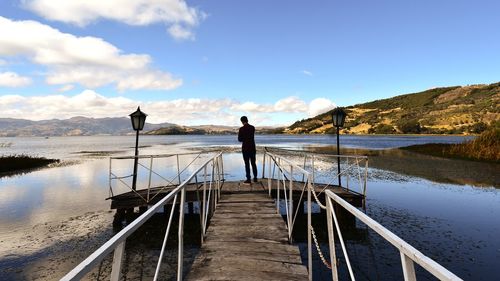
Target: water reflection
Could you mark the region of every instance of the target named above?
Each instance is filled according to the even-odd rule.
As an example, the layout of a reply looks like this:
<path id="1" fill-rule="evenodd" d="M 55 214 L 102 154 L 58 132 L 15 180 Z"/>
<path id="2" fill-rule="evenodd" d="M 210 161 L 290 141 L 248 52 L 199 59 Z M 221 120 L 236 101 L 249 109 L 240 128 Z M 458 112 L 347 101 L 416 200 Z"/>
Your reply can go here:
<path id="1" fill-rule="evenodd" d="M 393 172 L 397 174 L 423 178 L 440 183 L 447 183 L 463 185 L 471 185 L 481 187 L 493 187 L 500 188 L 500 163 L 470 161 L 457 159 L 450 159 L 425 155 L 395 148 L 391 149 L 383 150 L 353 149 L 345 148 L 341 150 L 341 154 L 365 155 L 369 156 L 369 167 Z M 308 151 L 333 154 L 336 148 L 332 146 L 325 146 L 319 147 L 307 146 L 303 148 Z M 374 172 L 371 177 L 383 177 L 384 173 Z"/>
<path id="2" fill-rule="evenodd" d="M 486 187 L 492 186 L 500 189 L 500 163 L 490 163 L 452 159 L 448 159 L 424 155 L 398 149 L 390 149 L 392 150 L 378 151 L 375 153 L 371 153 L 370 162 L 371 167 L 387 170 L 411 176 L 425 178 L 435 182 L 456 184 L 463 185 L 470 185 Z"/>

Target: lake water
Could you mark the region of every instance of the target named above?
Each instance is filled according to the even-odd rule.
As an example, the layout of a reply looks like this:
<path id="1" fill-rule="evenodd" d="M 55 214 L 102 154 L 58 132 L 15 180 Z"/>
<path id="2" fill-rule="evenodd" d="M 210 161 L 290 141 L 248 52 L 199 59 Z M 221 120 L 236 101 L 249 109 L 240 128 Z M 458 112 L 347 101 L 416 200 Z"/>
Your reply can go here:
<path id="1" fill-rule="evenodd" d="M 421 251 L 466 280 L 490 280 L 500 277 L 500 195 L 498 178 L 500 164 L 462 161 L 416 155 L 391 148 L 430 142 L 455 143 L 463 141 L 465 137 L 437 136 L 341 136 L 341 145 L 345 152 L 364 152 L 371 149 L 366 213 Z M 0 150 L 0 155 L 25 154 L 61 159 L 62 164 L 21 175 L 0 178 L 0 280 L 58 279 L 91 251 L 85 243 L 97 243 L 112 234 L 111 223 L 113 214 L 109 212 L 108 189 L 109 156 L 132 155 L 135 138 L 131 136 L 95 136 L 89 137 L 17 138 L 0 138 Z M 229 180 L 238 180 L 244 177 L 235 136 L 140 136 L 140 155 L 188 152 L 210 148 L 227 147 L 237 151 L 224 154 L 225 171 Z M 352 238 L 347 241 L 348 251 L 363 262 L 354 267 L 355 273 L 359 280 L 387 280 L 400 270 L 399 255 L 370 231 L 363 231 L 365 238 L 362 242 Z M 334 150 L 335 136 L 312 136 L 260 135 L 255 137 L 258 145 L 301 150 Z M 367 248 L 367 239 L 371 242 Z"/>

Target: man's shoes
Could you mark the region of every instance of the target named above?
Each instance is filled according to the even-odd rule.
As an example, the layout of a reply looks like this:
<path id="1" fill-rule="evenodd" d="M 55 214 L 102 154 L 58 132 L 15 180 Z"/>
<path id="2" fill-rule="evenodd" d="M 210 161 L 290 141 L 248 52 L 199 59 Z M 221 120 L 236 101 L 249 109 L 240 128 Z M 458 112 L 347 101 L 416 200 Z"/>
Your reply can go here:
<path id="1" fill-rule="evenodd" d="M 254 183 L 258 183 L 258 179 L 256 178 L 253 179 Z"/>
<path id="2" fill-rule="evenodd" d="M 244 184 L 251 184 L 251 180 L 249 179 L 248 179 L 244 181 Z"/>

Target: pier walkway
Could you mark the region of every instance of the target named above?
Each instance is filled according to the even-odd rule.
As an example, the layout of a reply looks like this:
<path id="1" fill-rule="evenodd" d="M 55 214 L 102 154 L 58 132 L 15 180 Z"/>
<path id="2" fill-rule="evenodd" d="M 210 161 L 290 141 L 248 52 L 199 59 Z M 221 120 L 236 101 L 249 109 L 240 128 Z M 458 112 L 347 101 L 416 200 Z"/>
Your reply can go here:
<path id="1" fill-rule="evenodd" d="M 343 213 L 349 213 L 357 222 L 362 223 L 388 242 L 399 251 L 404 280 L 416 281 L 415 263 L 440 280 L 461 280 L 460 278 L 416 249 L 358 209 L 364 203 L 368 170 L 368 160 L 367 156 L 341 155 L 328 156 L 305 153 L 302 158 L 295 156 L 291 159 L 265 150 L 262 160 L 262 182 L 245 185 L 225 180 L 223 153 L 219 152 L 210 156 L 185 154 L 138 156 L 139 166 L 146 170 L 146 180 L 142 181 L 147 188 L 136 188 L 130 185 L 130 165 L 121 161 L 132 161 L 134 157 L 110 157 L 110 198 L 117 212 L 134 212 L 138 207 L 139 215 L 60 280 L 80 280 L 100 270 L 104 260 L 111 260 L 109 279 L 115 281 L 127 279 L 130 270 L 125 264 L 129 255 L 126 248 L 127 240 L 143 225 L 158 213 L 164 213 L 166 226 L 160 249 L 154 251 L 157 257 L 141 262 L 141 273 L 145 267 L 156 265 L 154 275 L 147 274 L 153 281 L 167 279 L 186 280 L 314 280 L 313 254 L 320 258 L 323 265 L 329 269 L 333 281 L 339 281 L 338 267 L 342 266 L 351 280 L 355 280 L 355 268 L 351 264 L 339 221 Z M 186 260 L 184 254 L 185 214 L 194 214 L 199 220 L 201 247 L 194 260 Z M 307 243 L 302 259 L 297 245 L 293 244 L 294 230 L 305 232 Z M 326 220 L 326 226 L 321 229 L 312 223 L 313 208 L 324 215 L 315 218 Z M 318 243 L 315 233 L 320 231 L 327 232 L 327 241 Z M 306 217 L 307 223 L 295 223 L 298 216 Z M 177 263 L 167 259 L 168 253 L 173 253 Z M 344 263 L 338 264 L 337 255 L 342 256 Z M 176 272 L 167 272 L 161 268 L 168 267 Z M 321 177 L 326 170 L 327 177 Z M 320 247 L 319 243 L 324 243 L 325 247 Z M 313 244 L 317 250 L 313 252 Z"/>
<path id="2" fill-rule="evenodd" d="M 262 183 L 252 183 L 252 185 L 243 185 L 237 182 L 229 182 L 224 184 L 224 191 L 212 218 L 206 234 L 206 238 L 200 252 L 197 256 L 186 280 L 308 280 L 308 275 L 306 266 L 302 264 L 298 247 L 294 245 L 289 244 L 286 225 L 281 215 L 277 214 L 274 200 L 269 197 Z"/>

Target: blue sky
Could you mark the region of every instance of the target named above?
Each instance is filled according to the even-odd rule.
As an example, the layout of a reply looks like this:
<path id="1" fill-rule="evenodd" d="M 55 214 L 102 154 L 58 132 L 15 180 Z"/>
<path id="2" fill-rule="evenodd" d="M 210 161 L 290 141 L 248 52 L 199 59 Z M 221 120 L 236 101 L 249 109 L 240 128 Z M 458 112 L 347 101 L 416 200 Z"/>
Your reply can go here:
<path id="1" fill-rule="evenodd" d="M 383 1 L 244 1 L 116 0 L 94 1 L 34 0 L 14 1 L 0 2 L 0 118 L 63 119 L 79 115 L 90 117 L 107 117 L 126 116 L 140 104 L 151 122 L 170 122 L 187 125 L 206 124 L 239 125 L 239 117 L 246 114 L 255 125 L 285 125 L 323 112 L 337 105 L 345 106 L 441 86 L 491 83 L 500 81 L 500 4 L 495 1 L 428 0 L 416 1 L 391 0 Z"/>

